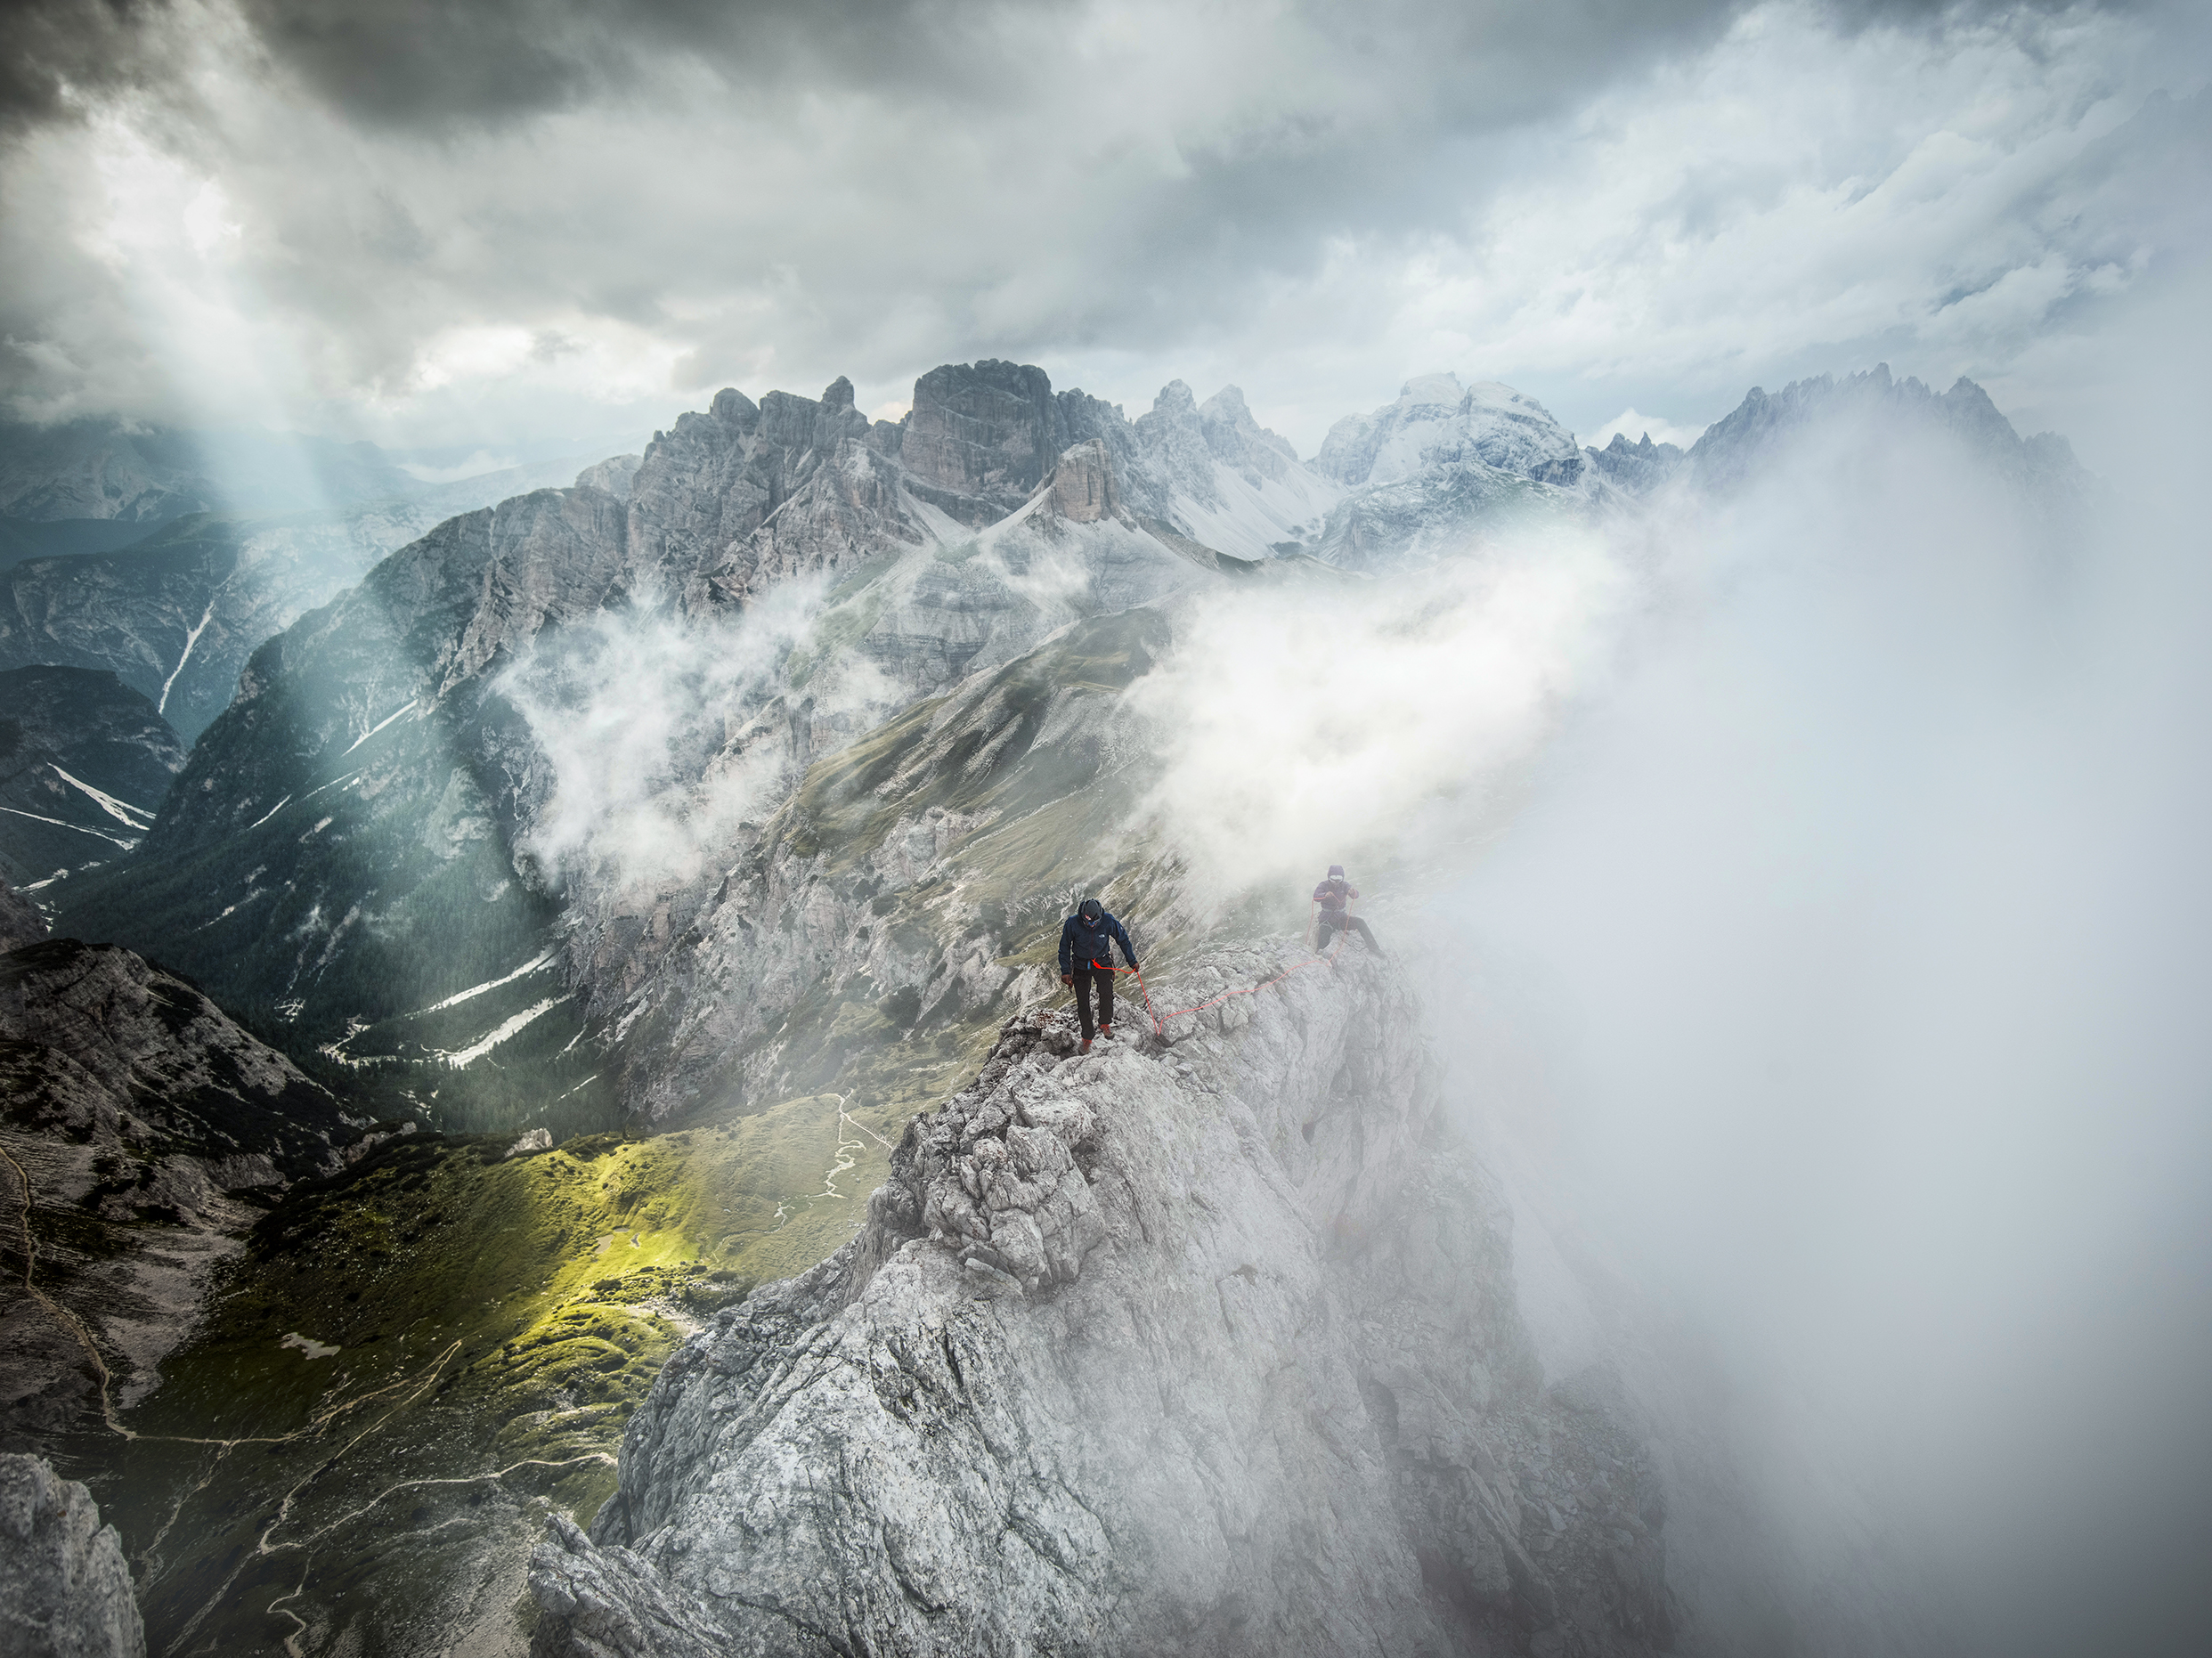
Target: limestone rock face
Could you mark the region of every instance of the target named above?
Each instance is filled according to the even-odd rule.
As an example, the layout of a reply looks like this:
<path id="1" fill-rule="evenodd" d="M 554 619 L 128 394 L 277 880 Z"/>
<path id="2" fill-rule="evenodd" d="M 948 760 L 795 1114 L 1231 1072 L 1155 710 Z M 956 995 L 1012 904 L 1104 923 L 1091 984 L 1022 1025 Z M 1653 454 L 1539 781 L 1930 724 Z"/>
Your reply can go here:
<path id="1" fill-rule="evenodd" d="M 1020 507 L 1046 476 L 1054 457 L 1054 409 L 1049 378 L 1037 367 L 988 360 L 971 364 L 941 366 L 919 378 L 899 452 L 918 493 L 964 524 L 980 527 Z"/>
<path id="2" fill-rule="evenodd" d="M 574 480 L 574 487 L 598 489 L 625 501 L 629 499 L 634 480 L 642 462 L 642 456 L 630 454 L 606 459 L 581 470 Z"/>
<path id="3" fill-rule="evenodd" d="M 1151 410 L 1135 420 L 1136 435 L 1150 469 L 1164 479 L 1174 493 L 1209 503 L 1215 497 L 1214 459 L 1193 393 L 1184 382 L 1175 379 L 1161 389 Z"/>
<path id="4" fill-rule="evenodd" d="M 1092 523 L 1111 516 L 1119 508 L 1119 493 L 1110 459 L 1102 440 L 1093 439 L 1061 455 L 1052 480 L 1052 510 L 1069 522 Z"/>
<path id="5" fill-rule="evenodd" d="M 118 1536 L 112 1526 L 102 1526 L 98 1508 L 84 1484 L 59 1478 L 42 1457 L 0 1454 L 0 1649 L 13 1658 L 143 1658 L 146 1640 Z"/>
<path id="6" fill-rule="evenodd" d="M 687 414 L 651 445 L 632 484 L 627 540 L 638 581 L 679 597 L 691 608 L 741 603 L 759 590 L 793 574 L 836 568 L 927 539 L 901 491 L 894 452 L 870 440 L 871 424 L 854 408 L 852 387 L 842 376 L 817 400 L 772 391 L 757 405 L 734 388 L 719 393 L 707 415 Z"/>
<path id="7" fill-rule="evenodd" d="M 0 880 L 0 953 L 7 952 L 45 937 L 49 930 L 45 918 L 32 903 Z"/>
<path id="8" fill-rule="evenodd" d="M 557 1524 L 532 1563 L 547 1654 L 1112 1653 L 1655 1653 L 1672 1639 L 1656 1475 L 1602 1385 L 1546 1388 L 1512 1299 L 1509 1211 L 1439 1114 L 1437 1078 L 1408 985 L 1378 962 L 1320 963 L 1289 944 L 1214 950 L 1151 987 L 1162 1012 L 1250 990 L 1169 1022 L 1173 1042 L 1116 1040 L 1081 1058 L 1065 1015 L 1014 1019 L 975 1081 L 907 1129 L 856 1240 L 806 1276 L 760 1289 L 678 1351 L 626 1434 L 617 1491 L 585 1535 Z"/>

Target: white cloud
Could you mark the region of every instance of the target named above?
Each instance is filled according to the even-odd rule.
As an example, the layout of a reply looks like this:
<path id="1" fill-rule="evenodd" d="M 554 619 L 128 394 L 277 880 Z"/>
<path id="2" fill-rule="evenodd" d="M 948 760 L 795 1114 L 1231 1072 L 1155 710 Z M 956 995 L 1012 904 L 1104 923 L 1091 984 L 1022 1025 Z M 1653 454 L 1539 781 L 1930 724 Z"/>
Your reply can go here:
<path id="1" fill-rule="evenodd" d="M 443 467 L 416 463 L 401 463 L 401 470 L 421 482 L 435 484 L 456 482 L 487 473 L 512 468 L 522 464 L 519 458 L 509 455 L 499 455 L 484 449 L 479 449 L 458 462 Z"/>
<path id="2" fill-rule="evenodd" d="M 221 4 L 181 12 L 169 97 L 114 93 L 100 123 L 40 127 L 5 151 L 0 287 L 7 394 L 20 410 L 265 410 L 403 443 L 525 446 L 546 430 L 663 423 L 723 383 L 810 393 L 846 372 L 866 409 L 895 410 L 918 372 L 941 361 L 1011 355 L 1138 410 L 1167 378 L 1243 386 L 1258 415 L 1310 453 L 1338 415 L 1384 401 L 1405 375 L 1437 368 L 1519 384 L 1580 428 L 1624 407 L 1666 407 L 1684 427 L 1724 411 L 1748 385 L 1888 359 L 1902 372 L 2005 378 L 2037 337 L 2118 297 L 2171 245 L 2203 182 L 2203 135 L 2127 125 L 2156 91 L 2199 92 L 2202 24 L 2186 11 L 1956 11 L 1937 22 L 1849 28 L 1811 3 L 1639 9 L 1631 40 L 1567 7 L 1515 11 L 1140 6 L 954 8 L 949 33 L 886 34 L 915 60 L 791 45 L 768 20 L 741 53 L 728 40 L 663 51 L 651 29 L 549 44 L 552 90 L 477 119 L 443 103 L 479 83 L 465 75 L 379 80 L 375 110 L 317 99 Z M 90 225 L 84 169 L 118 129 L 178 170 L 142 223 L 173 222 L 181 265 L 141 245 L 111 257 L 133 213 Z M 252 375 L 203 341 L 253 337 Z M 426 44 L 394 35 L 393 63 L 421 69 Z M 2016 394 L 2043 404 L 2058 394 L 2030 378 Z"/>
<path id="3" fill-rule="evenodd" d="M 1458 559 L 1385 581 L 1225 594 L 1199 606 L 1179 628 L 1172 660 L 1132 687 L 1130 705 L 1154 722 L 1165 774 L 1146 806 L 1167 825 L 1200 890 L 1213 898 L 1386 850 L 1403 857 L 1428 841 L 1466 835 L 1494 817 L 1499 786 L 1541 743 L 1560 707 L 1602 675 L 1604 661 L 1636 589 L 1628 565 L 1597 531 L 1565 525 L 1515 532 L 1480 559 Z"/>

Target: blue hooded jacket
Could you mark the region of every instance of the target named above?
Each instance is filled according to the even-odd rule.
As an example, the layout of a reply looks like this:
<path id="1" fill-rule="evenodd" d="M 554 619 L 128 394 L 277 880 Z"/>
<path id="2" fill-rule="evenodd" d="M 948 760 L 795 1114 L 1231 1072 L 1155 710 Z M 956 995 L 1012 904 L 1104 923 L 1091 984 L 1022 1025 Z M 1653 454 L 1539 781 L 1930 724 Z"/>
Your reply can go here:
<path id="1" fill-rule="evenodd" d="M 1111 966 L 1111 944 L 1118 942 L 1129 966 L 1138 965 L 1134 947 L 1122 923 L 1100 906 L 1096 921 L 1086 921 L 1081 911 L 1065 919 L 1059 947 L 1060 971 L 1064 975 L 1072 972 L 1077 967 Z M 1085 907 L 1088 907 L 1095 901 L 1086 900 Z"/>

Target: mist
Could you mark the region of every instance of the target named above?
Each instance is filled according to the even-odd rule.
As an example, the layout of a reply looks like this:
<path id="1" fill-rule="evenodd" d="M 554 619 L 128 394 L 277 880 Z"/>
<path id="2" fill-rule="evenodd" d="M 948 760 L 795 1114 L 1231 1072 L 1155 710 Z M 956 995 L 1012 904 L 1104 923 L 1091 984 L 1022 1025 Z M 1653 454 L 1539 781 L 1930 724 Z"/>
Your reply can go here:
<path id="1" fill-rule="evenodd" d="M 1769 1572 L 1777 1599 L 1736 1589 L 1741 1650 L 2194 1653 L 2212 1622 L 2212 1528 L 2199 1495 L 2212 1475 L 2212 756 L 2201 731 L 2212 698 L 2212 574 L 2182 491 L 2194 444 L 2184 375 L 2136 375 L 2096 445 L 2129 461 L 2086 500 L 2037 500 L 1962 442 L 1870 424 L 1819 430 L 1725 500 L 1679 492 L 1643 515 L 1519 524 L 1431 568 L 1215 596 L 1179 620 L 1175 655 L 1132 692 L 1162 767 L 1145 803 L 1208 899 L 1279 888 L 1295 906 L 1328 862 L 1347 861 L 1385 947 L 1413 958 L 1460 1114 L 1513 1197 L 1523 1308 L 1555 1380 L 1593 1362 L 1618 1375 L 1655 1434 L 1726 1434 L 1751 1502 L 1734 1516 L 1745 1559 L 1679 1557 L 1685 1579 Z M 2145 311 L 2116 345 L 2170 348 L 2169 317 Z M 1822 1629 L 1769 1626 L 1784 1603 L 1830 1609 Z"/>
<path id="2" fill-rule="evenodd" d="M 2115 493 L 2072 541 L 1953 456 L 1899 451 L 1870 435 L 1809 454 L 1736 509 L 1663 527 L 1675 558 L 1603 692 L 1580 706 L 1543 756 L 1521 809 L 1460 882 L 1420 906 L 1435 1008 L 1468 1119 L 1569 1256 L 1680 1306 L 1715 1347 L 1753 1461 L 1810 1580 L 1843 1597 L 1869 1592 L 1850 1550 L 1899 1559 L 1989 1652 L 2197 1651 L 2208 1621 L 2201 1481 L 2212 1469 L 2207 1215 L 2212 891 L 2201 858 L 2212 771 L 2201 736 L 2208 593 L 2200 560 L 2164 499 Z"/>
<path id="3" fill-rule="evenodd" d="M 552 789 L 522 838 L 521 849 L 553 876 L 600 892 L 693 878 L 742 841 L 745 825 L 771 814 L 808 758 L 776 703 L 793 653 L 808 639 L 823 610 L 827 580 L 802 575 L 783 582 L 733 617 L 687 617 L 665 596 L 651 590 L 545 637 L 500 678 L 496 688 L 522 715 L 551 769 Z M 814 679 L 808 717 L 825 719 L 878 712 L 891 703 L 891 687 L 868 659 L 851 654 Z"/>

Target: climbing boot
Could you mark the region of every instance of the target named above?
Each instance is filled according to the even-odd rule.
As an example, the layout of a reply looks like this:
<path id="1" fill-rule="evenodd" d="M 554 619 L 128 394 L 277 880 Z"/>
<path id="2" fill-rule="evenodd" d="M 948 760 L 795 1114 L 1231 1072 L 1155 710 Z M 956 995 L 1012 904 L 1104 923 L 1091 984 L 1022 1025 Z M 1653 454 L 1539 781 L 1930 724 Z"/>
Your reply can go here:
<path id="1" fill-rule="evenodd" d="M 1091 1039 L 1086 1038 L 1081 1041 L 1078 1049 L 1078 1055 L 1087 1055 L 1092 1050 L 1093 1044 Z"/>
<path id="2" fill-rule="evenodd" d="M 1103 1040 L 1112 1040 L 1112 1028 L 1110 1024 L 1102 1024 L 1099 1029 L 1099 1039 Z"/>

